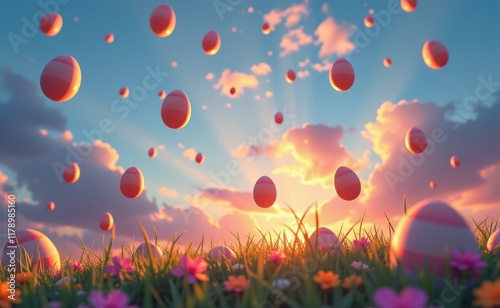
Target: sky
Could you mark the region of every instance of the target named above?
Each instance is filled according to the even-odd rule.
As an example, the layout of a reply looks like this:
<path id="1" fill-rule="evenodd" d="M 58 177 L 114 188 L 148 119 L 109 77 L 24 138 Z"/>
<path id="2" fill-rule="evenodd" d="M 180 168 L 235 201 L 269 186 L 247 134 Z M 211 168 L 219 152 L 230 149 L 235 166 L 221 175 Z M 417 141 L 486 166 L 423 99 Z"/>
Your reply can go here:
<path id="1" fill-rule="evenodd" d="M 363 217 L 365 226 L 379 226 L 388 233 L 387 214 L 394 226 L 403 215 L 403 196 L 410 207 L 421 200 L 436 199 L 450 203 L 470 223 L 499 215 L 500 145 L 498 134 L 500 130 L 500 38 L 495 34 L 500 3 L 493 1 L 421 1 L 412 13 L 403 12 L 397 0 L 369 1 L 225 1 L 105 1 L 42 0 L 38 2 L 1 1 L 0 6 L 0 27 L 3 37 L 0 44 L 0 164 L 1 243 L 6 239 L 7 195 L 17 195 L 17 229 L 33 228 L 47 235 L 64 255 L 77 256 L 82 242 L 98 250 L 111 233 L 99 230 L 98 219 L 107 210 L 114 216 L 118 243 L 142 243 L 139 221 L 152 238 L 156 229 L 160 242 L 165 244 L 181 234 L 179 244 L 199 243 L 204 235 L 206 241 L 233 243 L 235 233 L 244 235 L 297 228 L 292 211 L 302 215 L 310 205 L 317 207 L 321 226 L 344 231 Z M 46 97 L 40 89 L 40 75 L 47 62 L 60 55 L 72 55 L 81 67 L 82 81 L 76 96 L 61 104 Z M 182 90 L 189 98 L 193 112 L 187 125 L 179 130 L 170 129 L 161 121 L 159 91 Z M 333 186 L 333 175 L 339 166 L 349 166 L 361 179 L 361 195 L 353 201 L 340 200 Z M 161 38 L 153 34 L 148 21 L 155 6 L 168 3 L 176 13 L 176 27 L 170 36 Z M 355 82 L 347 92 L 337 92 L 328 81 L 331 64 L 341 57 L 349 60 L 355 70 Z M 139 198 L 127 199 L 119 191 L 120 174 L 133 165 L 144 174 L 145 188 Z M 269 176 L 277 187 L 277 201 L 268 209 L 258 207 L 251 196 L 255 182 L 263 175 Z M 449 62 L 439 70 L 429 68 L 422 59 L 422 45 L 431 39 L 443 43 L 449 51 Z M 427 135 L 429 146 L 423 154 L 411 154 L 403 144 L 407 129 L 417 126 Z M 59 35 L 47 37 L 37 28 L 39 18 L 48 12 L 59 12 L 65 21 Z M 65 183 L 54 165 L 64 165 L 77 161 L 82 177 L 74 184 Z M 220 35 L 221 47 L 216 55 L 206 55 L 201 48 L 202 37 L 211 29 Z M 310 233 L 315 228 L 314 209 L 303 220 Z M 287 83 L 284 76 L 290 68 L 298 74 L 294 83 Z M 460 158 L 461 166 L 453 169 L 448 161 L 453 154 Z M 119 89 L 126 85 L 130 90 L 128 101 L 119 97 Z M 373 13 L 374 27 L 366 28 L 362 20 Z M 100 129 L 101 122 L 111 122 L 112 132 L 103 133 Z M 276 112 L 283 112 L 284 122 L 277 126 L 273 120 Z M 273 31 L 265 36 L 260 29 L 266 21 Z M 150 147 L 158 148 L 158 156 L 151 159 L 147 154 Z M 206 157 L 202 165 L 193 160 L 199 151 Z M 57 205 L 54 211 L 47 211 L 46 204 L 52 201 Z M 385 57 L 392 58 L 392 67 L 382 65 Z M 107 32 L 115 35 L 112 43 L 105 42 Z M 155 85 L 145 90 L 145 77 Z M 429 189 L 429 181 L 435 181 L 437 188 Z M 228 93 L 235 86 L 236 95 Z"/>

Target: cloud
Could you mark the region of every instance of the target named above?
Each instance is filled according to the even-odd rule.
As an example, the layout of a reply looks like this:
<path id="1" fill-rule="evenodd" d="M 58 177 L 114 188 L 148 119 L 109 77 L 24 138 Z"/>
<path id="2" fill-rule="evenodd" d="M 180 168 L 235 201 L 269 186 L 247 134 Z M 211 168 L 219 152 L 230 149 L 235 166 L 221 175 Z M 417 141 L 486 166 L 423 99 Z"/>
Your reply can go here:
<path id="1" fill-rule="evenodd" d="M 264 63 L 263 62 L 256 65 L 253 65 L 251 68 L 251 72 L 252 72 L 256 75 L 266 75 L 272 72 L 271 67 L 268 65 L 270 64 Z"/>
<path id="2" fill-rule="evenodd" d="M 193 148 L 188 148 L 184 150 L 183 155 L 183 156 L 188 158 L 190 160 L 194 160 L 197 154 L 197 150 L 196 152 Z"/>
<path id="3" fill-rule="evenodd" d="M 220 78 L 214 86 L 215 90 L 220 89 L 222 94 L 231 97 L 237 97 L 243 94 L 245 88 L 256 89 L 259 83 L 256 77 L 252 74 L 248 74 L 236 71 L 232 73 L 229 69 L 225 69 L 222 73 Z M 236 90 L 236 93 L 233 95 L 230 94 L 230 90 L 233 86 Z"/>
<path id="4" fill-rule="evenodd" d="M 355 29 L 355 26 L 347 23 L 337 23 L 333 18 L 329 16 L 318 26 L 314 33 L 317 37 L 314 45 L 320 45 L 319 58 L 325 58 L 334 55 L 341 56 L 354 50 L 355 46 L 353 42 L 349 40 Z"/>
<path id="5" fill-rule="evenodd" d="M 272 30 L 285 19 L 285 26 L 289 28 L 294 26 L 298 24 L 305 15 L 306 17 L 309 13 L 308 10 L 307 5 L 309 1 L 307 0 L 302 3 L 298 4 L 293 4 L 289 7 L 284 10 L 274 9 L 269 12 L 263 16 L 263 20 L 269 24 Z"/>
<path id="6" fill-rule="evenodd" d="M 321 10 L 324 14 L 328 14 L 329 12 L 329 7 L 328 3 L 324 3 L 321 8 Z"/>
<path id="7" fill-rule="evenodd" d="M 210 81 L 214 79 L 214 74 L 212 73 L 208 73 L 207 75 L 206 73 L 205 79 Z"/>
<path id="8" fill-rule="evenodd" d="M 280 57 L 283 57 L 299 50 L 300 46 L 311 44 L 313 41 L 313 37 L 305 33 L 304 32 L 302 27 L 295 29 L 290 31 L 283 36 L 279 46 L 283 49 L 280 53 Z"/>
<path id="9" fill-rule="evenodd" d="M 178 191 L 174 189 L 170 189 L 166 187 L 160 187 L 157 192 L 162 195 L 168 197 L 173 197 L 173 198 L 178 196 Z"/>
<path id="10" fill-rule="evenodd" d="M 330 70 L 332 64 L 327 58 L 320 63 L 315 63 L 312 65 L 313 69 L 319 72 L 327 71 Z"/>
<path id="11" fill-rule="evenodd" d="M 297 76 L 300 78 L 304 78 L 308 76 L 309 76 L 309 71 L 307 70 L 302 70 L 304 71 L 299 71 L 297 72 Z"/>
<path id="12" fill-rule="evenodd" d="M 311 59 L 307 58 L 303 61 L 301 61 L 298 63 L 299 67 L 303 68 L 309 65 L 310 64 L 310 60 Z"/>
<path id="13" fill-rule="evenodd" d="M 273 97 L 274 93 L 270 91 L 266 91 L 265 94 L 265 96 L 269 98 L 272 97 Z"/>

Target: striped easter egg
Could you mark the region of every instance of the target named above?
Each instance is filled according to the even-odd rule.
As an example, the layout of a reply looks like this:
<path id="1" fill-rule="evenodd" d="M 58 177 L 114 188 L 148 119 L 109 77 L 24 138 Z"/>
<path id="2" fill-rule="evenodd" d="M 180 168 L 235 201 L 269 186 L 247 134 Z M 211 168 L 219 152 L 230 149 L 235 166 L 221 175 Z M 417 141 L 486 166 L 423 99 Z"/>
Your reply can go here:
<path id="1" fill-rule="evenodd" d="M 232 262 L 236 259 L 236 255 L 235 254 L 229 247 L 225 246 L 217 246 L 213 248 L 208 252 L 208 257 L 217 261 L 221 261 L 226 260 Z"/>
<path id="2" fill-rule="evenodd" d="M 490 235 L 490 236 L 487 242 L 487 250 L 491 252 L 492 251 L 499 249 L 500 249 L 500 228 Z"/>
<path id="3" fill-rule="evenodd" d="M 255 203 L 260 207 L 267 208 L 273 205 L 276 200 L 277 194 L 276 186 L 272 180 L 267 176 L 263 176 L 258 179 L 254 187 L 253 194 Z"/>
<path id="4" fill-rule="evenodd" d="M 153 243 L 149 243 L 151 254 L 154 259 L 159 260 L 162 258 L 163 254 L 162 250 L 156 245 Z M 136 255 L 140 258 L 149 258 L 147 247 L 147 243 L 144 242 L 137 247 L 136 251 Z"/>
<path id="5" fill-rule="evenodd" d="M 166 96 L 162 104 L 161 109 L 161 114 L 162 120 L 166 126 L 172 129 L 181 129 L 188 123 L 191 116 L 191 106 L 190 101 L 186 94 L 179 90 L 174 90 Z"/>
<path id="6" fill-rule="evenodd" d="M 99 221 L 99 227 L 102 229 L 100 230 L 106 231 L 111 230 L 114 224 L 114 220 L 112 215 L 108 212 L 104 212 L 106 213 L 103 213 Z"/>
<path id="7" fill-rule="evenodd" d="M 144 179 L 141 171 L 136 167 L 129 167 L 124 173 L 121 178 L 120 183 L 120 189 L 123 195 L 128 198 L 135 198 L 139 196 L 142 192 L 144 187 Z"/>
<path id="8" fill-rule="evenodd" d="M 40 81 L 40 85 L 43 93 L 50 99 L 57 102 L 64 102 L 74 97 L 80 88 L 81 80 L 81 71 L 78 62 L 72 57 L 68 55 L 61 55 L 51 60 L 44 68 L 41 74 Z"/>
<path id="9" fill-rule="evenodd" d="M 72 184 L 78 181 L 78 180 L 80 176 L 80 169 L 78 164 L 76 163 L 71 163 L 65 168 L 62 175 L 64 180 L 68 183 Z"/>
<path id="10" fill-rule="evenodd" d="M 445 203 L 438 201 L 429 201 L 427 200 L 413 206 L 399 223 L 396 229 L 391 243 L 390 260 L 390 264 L 392 268 L 396 268 L 398 259 L 404 271 L 408 273 L 415 275 L 427 264 L 430 272 L 434 274 L 438 278 L 444 278 L 447 265 L 452 254 L 458 251 L 479 253 L 478 245 L 471 230 L 466 222 L 458 212 L 450 206 Z"/>
<path id="11" fill-rule="evenodd" d="M 355 200 L 359 195 L 361 191 L 361 185 L 360 181 L 358 177 L 350 168 L 344 166 L 340 166 L 337 170 L 334 176 L 334 186 L 337 193 L 339 197 L 347 201 Z"/>
<path id="12" fill-rule="evenodd" d="M 344 92 L 351 88 L 354 82 L 355 78 L 355 72 L 352 65 L 348 60 L 342 58 L 338 58 L 332 65 L 330 69 L 329 78 L 331 86 L 336 90 L 340 92 Z"/>
<path id="13" fill-rule="evenodd" d="M 27 256 L 31 259 L 31 268 L 38 272 L 45 271 L 55 274 L 61 269 L 60 257 L 57 249 L 50 239 L 40 232 L 32 229 L 24 229 L 16 232 L 18 247 L 15 251 L 15 262 L 17 271 L 20 272 L 20 264 L 19 260 L 23 261 L 28 259 Z M 9 247 L 13 244 L 7 243 L 4 248 L 2 260 L 2 264 L 6 265 L 12 262 L 10 257 L 7 253 L 11 252 L 13 249 Z"/>
<path id="14" fill-rule="evenodd" d="M 342 245 L 338 237 L 329 229 L 325 227 L 320 227 L 312 233 L 309 239 L 311 245 L 313 249 L 317 249 L 323 253 L 330 251 L 331 255 L 342 253 Z"/>
<path id="15" fill-rule="evenodd" d="M 407 148 L 411 153 L 415 154 L 419 154 L 423 152 L 424 152 L 427 147 L 427 140 L 426 136 L 423 131 L 416 127 L 411 127 L 407 132 L 405 138 L 405 143 Z"/>

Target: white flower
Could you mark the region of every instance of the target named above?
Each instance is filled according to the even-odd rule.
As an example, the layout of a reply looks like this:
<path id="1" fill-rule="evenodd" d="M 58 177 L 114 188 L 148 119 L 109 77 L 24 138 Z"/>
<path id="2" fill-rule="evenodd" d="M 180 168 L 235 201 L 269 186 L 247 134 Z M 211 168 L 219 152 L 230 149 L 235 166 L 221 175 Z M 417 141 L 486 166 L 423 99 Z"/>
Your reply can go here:
<path id="1" fill-rule="evenodd" d="M 72 282 L 76 282 L 76 279 L 68 276 L 66 276 L 62 278 L 56 282 L 57 285 L 61 287 L 62 286 L 65 284 L 70 284 Z"/>
<path id="2" fill-rule="evenodd" d="M 290 280 L 286 279 L 278 279 L 274 281 L 273 280 L 272 284 L 271 284 L 273 288 L 276 288 L 282 290 L 289 288 L 291 285 L 291 284 Z"/>
<path id="3" fill-rule="evenodd" d="M 360 261 L 354 261 L 351 263 L 351 267 L 355 268 L 353 269 L 362 270 L 367 270 L 367 271 L 369 270 L 369 266 L 366 264 Z"/>
<path id="4" fill-rule="evenodd" d="M 243 264 L 242 264 L 236 263 L 238 264 L 234 264 L 232 267 L 232 268 L 234 271 L 239 270 L 243 270 L 245 268 Z"/>

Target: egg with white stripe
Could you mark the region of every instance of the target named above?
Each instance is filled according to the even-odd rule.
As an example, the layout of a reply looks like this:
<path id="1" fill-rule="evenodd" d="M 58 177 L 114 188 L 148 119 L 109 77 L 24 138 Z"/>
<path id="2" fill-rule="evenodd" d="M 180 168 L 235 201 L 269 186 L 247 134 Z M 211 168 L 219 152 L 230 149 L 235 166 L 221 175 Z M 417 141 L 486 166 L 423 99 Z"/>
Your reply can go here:
<path id="1" fill-rule="evenodd" d="M 495 250 L 500 250 L 500 228 L 490 235 L 490 236 L 487 242 L 487 250 L 491 252 Z"/>

